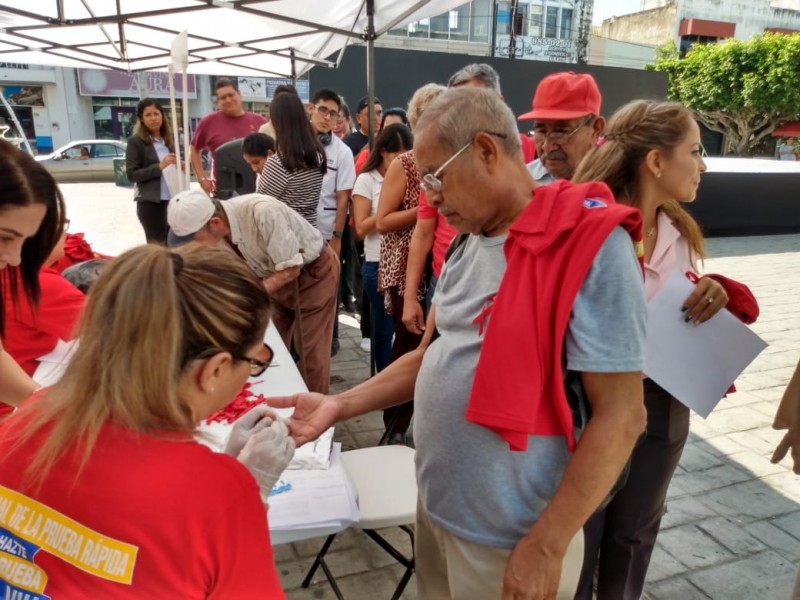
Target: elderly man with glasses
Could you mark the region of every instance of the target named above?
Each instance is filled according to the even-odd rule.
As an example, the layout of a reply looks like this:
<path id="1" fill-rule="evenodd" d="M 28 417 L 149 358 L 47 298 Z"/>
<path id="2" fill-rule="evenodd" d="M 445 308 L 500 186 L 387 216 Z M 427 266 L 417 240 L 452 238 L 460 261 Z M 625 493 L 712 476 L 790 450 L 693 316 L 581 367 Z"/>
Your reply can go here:
<path id="1" fill-rule="evenodd" d="M 495 92 L 475 87 L 450 88 L 428 107 L 416 127 L 414 150 L 429 201 L 460 232 L 443 267 L 422 344 L 364 383 L 335 397 L 309 394 L 267 400 L 274 407 L 296 406 L 289 428 L 299 445 L 316 437 L 336 421 L 415 398 L 414 434 L 419 495 L 416 535 L 416 568 L 420 598 L 479 598 L 483 600 L 522 598 L 573 598 L 583 558 L 582 525 L 610 493 L 645 423 L 642 385 L 645 309 L 641 267 L 633 241 L 641 242 L 641 220 L 637 210 L 617 204 L 605 184 L 559 181 L 539 187 L 523 164 L 514 115 Z"/>
<path id="2" fill-rule="evenodd" d="M 173 246 L 191 241 L 228 247 L 242 258 L 262 280 L 272 300 L 272 320 L 288 348 L 293 344 L 300 358 L 300 371 L 309 390 L 324 393 L 328 392 L 330 371 L 330 348 L 339 271 L 339 262 L 335 254 L 323 240 L 320 232 L 286 204 L 270 196 L 259 194 L 246 194 L 221 202 L 198 190 L 187 190 L 176 195 L 170 201 L 167 217 L 170 228 L 168 243 Z M 267 367 L 251 361 L 252 372 Z"/>
<path id="3" fill-rule="evenodd" d="M 573 72 L 557 72 L 543 78 L 537 87 L 533 100 L 532 110 L 518 117 L 519 120 L 534 120 L 530 134 L 535 141 L 538 158 L 527 165 L 537 183 L 545 184 L 558 179 L 570 179 L 578 164 L 590 149 L 595 145 L 605 126 L 605 120 L 600 116 L 601 94 L 592 76 L 588 74 L 577 74 Z"/>

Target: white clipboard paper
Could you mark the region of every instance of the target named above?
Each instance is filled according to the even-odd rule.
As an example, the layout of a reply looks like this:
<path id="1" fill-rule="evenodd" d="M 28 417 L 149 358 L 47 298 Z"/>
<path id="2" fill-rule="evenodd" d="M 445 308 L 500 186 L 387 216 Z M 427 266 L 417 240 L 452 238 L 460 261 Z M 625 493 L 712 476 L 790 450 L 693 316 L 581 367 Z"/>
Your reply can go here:
<path id="1" fill-rule="evenodd" d="M 724 308 L 708 321 L 697 326 L 685 322 L 685 314 L 679 310 L 696 285 L 679 272 L 675 272 L 667 281 L 662 288 L 649 302 L 645 359 L 645 374 L 689 408 L 704 418 L 710 414 L 742 371 L 767 347 L 767 343 Z"/>

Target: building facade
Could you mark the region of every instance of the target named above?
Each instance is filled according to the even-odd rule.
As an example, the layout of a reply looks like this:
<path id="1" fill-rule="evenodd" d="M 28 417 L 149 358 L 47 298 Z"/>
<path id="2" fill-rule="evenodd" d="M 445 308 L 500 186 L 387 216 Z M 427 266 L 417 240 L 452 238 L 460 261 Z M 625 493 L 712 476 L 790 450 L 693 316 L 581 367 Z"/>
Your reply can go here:
<path id="1" fill-rule="evenodd" d="M 599 36 L 619 41 L 663 45 L 671 41 L 684 53 L 694 43 L 708 43 L 730 38 L 745 40 L 757 34 L 773 31 L 787 33 L 800 32 L 800 0 L 641 0 L 641 11 L 632 14 L 606 19 L 601 26 Z"/>
<path id="2" fill-rule="evenodd" d="M 136 105 L 142 97 L 159 98 L 171 121 L 168 73 L 158 72 L 129 73 L 99 69 L 80 69 L 8 63 L 0 63 L 0 90 L 22 129 L 22 133 L 37 154 L 48 153 L 74 140 L 91 139 L 109 139 L 124 140 L 132 134 L 136 119 Z M 213 87 L 216 77 L 203 75 L 188 75 L 187 80 L 187 107 L 191 132 L 202 117 L 215 109 Z M 238 84 L 246 109 L 267 116 L 273 91 L 278 84 L 292 82 L 287 79 L 239 77 Z M 5 137 L 19 141 L 21 137 L 5 105 L 0 105 L 0 129 L 8 128 Z M 176 74 L 174 81 L 176 92 L 176 117 L 179 129 L 183 120 L 182 78 Z M 308 79 L 295 82 L 302 100 L 308 101 Z"/>

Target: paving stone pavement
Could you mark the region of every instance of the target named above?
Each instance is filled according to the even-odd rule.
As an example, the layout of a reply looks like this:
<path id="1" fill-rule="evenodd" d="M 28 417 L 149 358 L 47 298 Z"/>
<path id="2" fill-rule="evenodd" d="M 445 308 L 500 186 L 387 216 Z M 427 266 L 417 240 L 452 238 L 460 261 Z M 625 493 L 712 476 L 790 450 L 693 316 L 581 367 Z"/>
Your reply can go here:
<path id="1" fill-rule="evenodd" d="M 650 600 L 673 599 L 788 600 L 800 557 L 800 479 L 791 472 L 788 461 L 774 466 L 768 460 L 781 435 L 770 427 L 780 396 L 800 356 L 800 235 L 709 239 L 705 272 L 719 272 L 748 284 L 760 302 L 761 316 L 752 328 L 770 344 L 737 381 L 737 392 L 725 398 L 707 420 L 692 416 L 690 437 L 669 491 L 667 509 L 649 573 L 645 597 Z M 135 213 L 132 192 L 109 184 L 63 185 L 74 232 L 83 230 L 98 251 L 114 254 L 144 241 Z M 337 537 L 327 558 L 347 600 L 374 600 L 390 598 L 403 570 L 361 532 L 349 530 Z M 320 573 L 307 590 L 299 585 L 323 539 L 275 547 L 278 569 L 289 600 L 335 598 Z M 357 321 L 350 315 L 340 314 L 341 349 L 333 361 L 334 393 L 349 388 L 369 377 L 368 354 L 359 350 L 360 334 Z M 335 438 L 347 449 L 374 445 L 380 437 L 383 423 L 379 414 L 369 414 L 338 425 Z M 407 538 L 399 531 L 387 533 L 405 552 L 410 550 Z M 413 578 L 402 599 L 417 600 Z"/>

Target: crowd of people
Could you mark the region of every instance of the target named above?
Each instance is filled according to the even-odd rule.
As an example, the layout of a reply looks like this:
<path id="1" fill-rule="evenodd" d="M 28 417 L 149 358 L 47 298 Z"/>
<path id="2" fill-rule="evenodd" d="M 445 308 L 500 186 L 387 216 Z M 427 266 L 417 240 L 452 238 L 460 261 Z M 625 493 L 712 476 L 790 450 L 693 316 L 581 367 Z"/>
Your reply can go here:
<path id="1" fill-rule="evenodd" d="M 246 111 L 233 80 L 216 80 L 217 110 L 201 120 L 193 136 L 190 163 L 201 187 L 172 194 L 169 172 L 176 163 L 173 136 L 158 100 L 142 99 L 125 161 L 147 243 L 111 260 L 79 290 L 52 266 L 61 260 L 69 221 L 59 188 L 44 168 L 11 145 L 0 141 L 0 341 L 0 379 L 5 413 L 0 422 L 0 522 L 5 540 L 0 550 L 38 576 L 48 597 L 283 598 L 270 544 L 265 499 L 298 445 L 312 441 L 338 421 L 382 409 L 388 443 L 414 443 L 419 494 L 415 546 L 418 595 L 426 599 L 561 598 L 640 599 L 664 511 L 666 493 L 689 433 L 689 408 L 644 374 L 648 303 L 675 272 L 687 274 L 693 290 L 674 311 L 687 323 L 701 327 L 724 308 L 749 325 L 759 316 L 757 302 L 745 285 L 718 275 L 703 275 L 704 239 L 685 204 L 694 201 L 705 168 L 699 129 L 691 111 L 672 101 L 634 100 L 604 119 L 601 93 L 592 75 L 558 71 L 540 80 L 530 110 L 516 117 L 503 100 L 498 74 L 487 64 L 471 64 L 455 73 L 446 84 L 430 83 L 414 91 L 407 108 L 384 108 L 379 99 L 360 98 L 352 115 L 337 90 L 316 89 L 305 104 L 292 86 L 280 86 L 270 106 L 270 120 Z M 265 372 L 274 354 L 263 338 L 270 320 L 295 358 L 309 392 L 267 399 L 272 408 L 295 408 L 289 420 L 280 419 L 264 405 L 236 421 L 223 454 L 193 442 L 197 423 L 231 402 L 248 378 Z M 340 309 L 360 312 L 364 348 L 372 354 L 375 376 L 340 394 L 328 394 Z M 242 161 L 257 175 L 254 192 L 221 200 L 201 157 L 233 139 L 241 139 Z M 774 422 L 788 431 L 773 460 L 790 452 L 800 474 L 800 364 Z M 80 340 L 59 382 L 43 389 L 32 379 L 39 357 L 74 336 Z M 0 579 L 6 590 L 32 589 L 11 567 L 2 569 Z"/>

